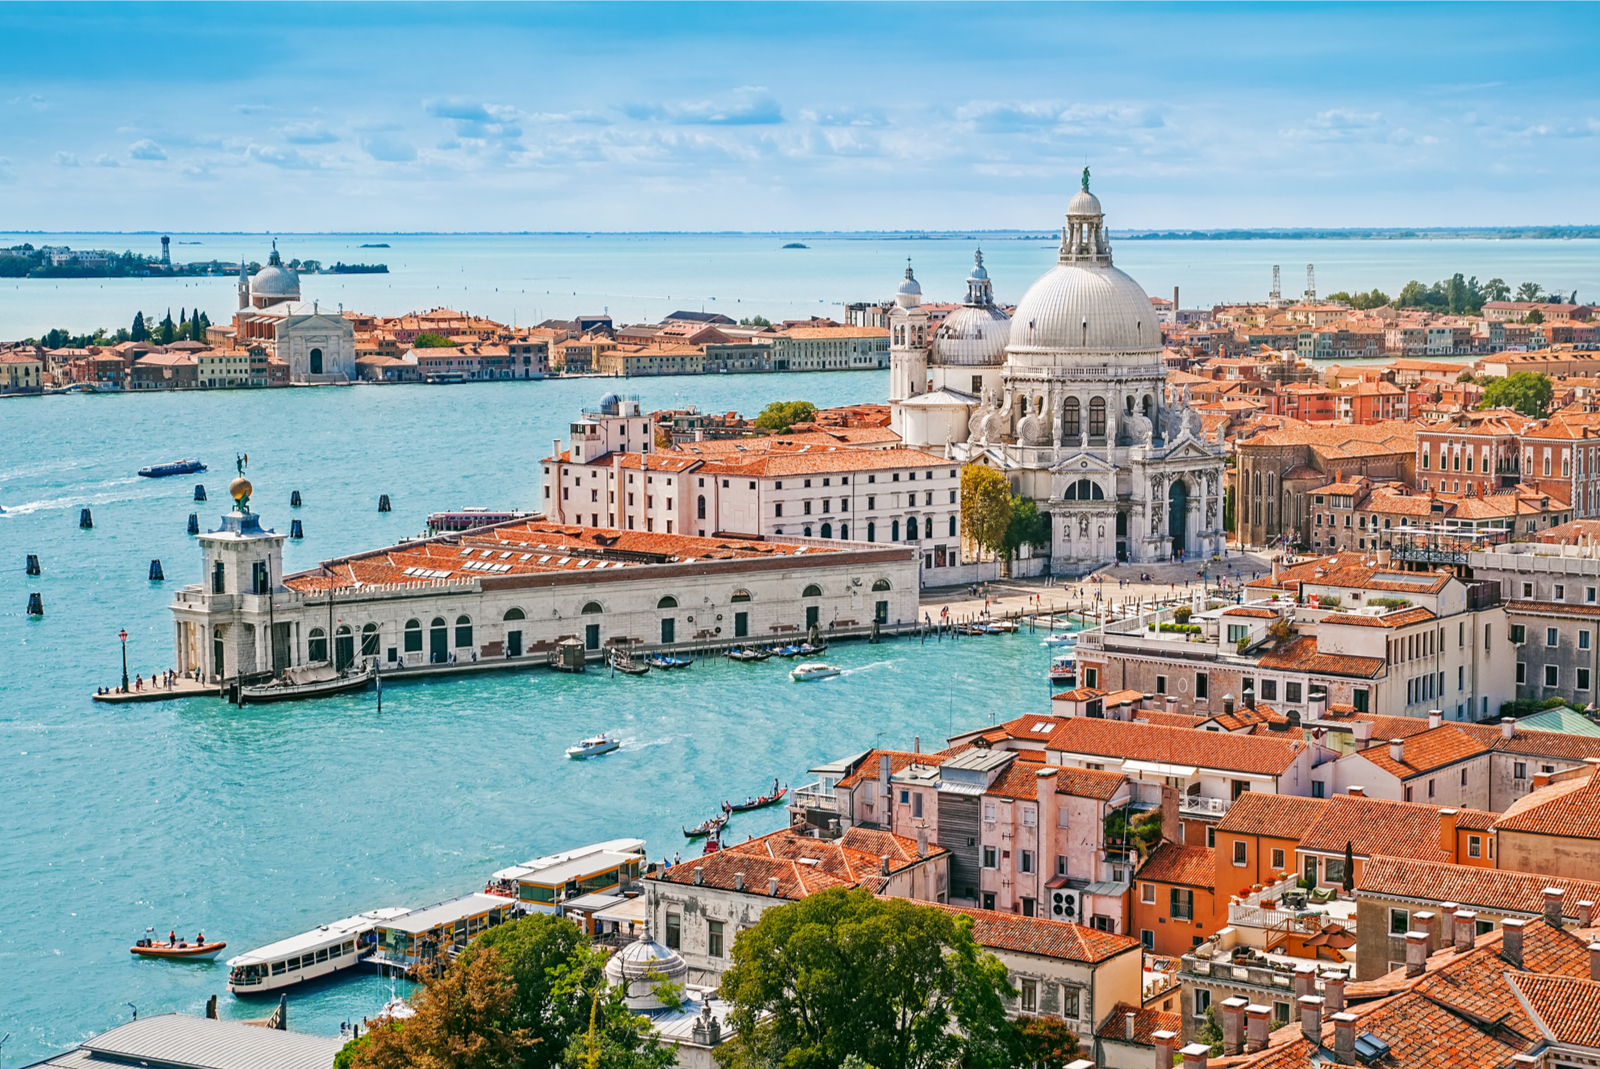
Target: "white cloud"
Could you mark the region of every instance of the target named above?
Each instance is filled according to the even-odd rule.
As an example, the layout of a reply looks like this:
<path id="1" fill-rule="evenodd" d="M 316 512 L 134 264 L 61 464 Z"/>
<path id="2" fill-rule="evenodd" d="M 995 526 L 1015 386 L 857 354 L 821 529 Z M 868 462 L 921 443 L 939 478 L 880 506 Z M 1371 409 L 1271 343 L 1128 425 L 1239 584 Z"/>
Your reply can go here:
<path id="1" fill-rule="evenodd" d="M 686 125 L 765 125 L 778 124 L 784 121 L 781 108 L 775 96 L 763 86 L 743 86 L 717 98 L 669 103 L 636 103 L 625 106 L 623 110 L 631 118 L 642 121 L 662 121 Z"/>
<path id="2" fill-rule="evenodd" d="M 62 151 L 58 151 L 54 158 L 57 165 L 61 167 L 79 167 L 80 163 L 79 158 L 73 153 Z"/>
<path id="3" fill-rule="evenodd" d="M 297 170 L 316 170 L 321 168 L 321 163 L 307 157 L 298 150 L 291 148 L 287 149 L 256 144 L 251 144 L 246 150 L 246 156 L 251 159 L 284 169 Z"/>
<path id="4" fill-rule="evenodd" d="M 288 124 L 279 130 L 285 141 L 293 144 L 313 145 L 333 143 L 340 140 L 339 136 L 326 129 L 321 122 L 298 122 Z"/>
<path id="5" fill-rule="evenodd" d="M 132 158 L 140 160 L 161 161 L 168 158 L 164 150 L 155 142 L 147 138 L 135 142 L 128 147 L 129 154 Z"/>
<path id="6" fill-rule="evenodd" d="M 373 159 L 385 162 L 412 162 L 418 157 L 414 146 L 403 139 L 384 133 L 373 133 L 362 138 L 362 147 Z"/>

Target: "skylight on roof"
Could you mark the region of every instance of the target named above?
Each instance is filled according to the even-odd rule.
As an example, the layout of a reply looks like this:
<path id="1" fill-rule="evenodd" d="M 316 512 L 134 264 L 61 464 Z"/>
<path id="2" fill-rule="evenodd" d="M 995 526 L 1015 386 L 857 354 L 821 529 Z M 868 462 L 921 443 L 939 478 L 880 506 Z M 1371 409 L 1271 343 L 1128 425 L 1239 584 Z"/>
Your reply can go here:
<path id="1" fill-rule="evenodd" d="M 1051 722 L 1043 721 L 1035 724 L 1031 730 L 1035 733 L 1041 733 L 1052 730 L 1055 725 Z"/>

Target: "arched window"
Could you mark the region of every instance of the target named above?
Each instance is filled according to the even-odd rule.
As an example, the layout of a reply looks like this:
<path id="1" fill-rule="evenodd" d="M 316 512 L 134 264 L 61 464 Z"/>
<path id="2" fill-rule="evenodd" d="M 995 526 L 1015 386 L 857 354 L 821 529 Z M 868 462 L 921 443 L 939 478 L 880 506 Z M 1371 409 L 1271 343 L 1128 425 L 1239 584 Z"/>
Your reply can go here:
<path id="1" fill-rule="evenodd" d="M 659 599 L 657 609 L 669 609 L 678 607 L 678 602 L 676 598 L 669 595 Z"/>
<path id="2" fill-rule="evenodd" d="M 957 517 L 953 515 L 949 519 L 949 537 L 953 538 L 957 536 Z"/>
<path id="3" fill-rule="evenodd" d="M 471 618 L 466 615 L 461 615 L 456 619 L 455 634 L 455 644 L 457 648 L 470 648 L 473 643 Z"/>
<path id="4" fill-rule="evenodd" d="M 404 636 L 404 649 L 406 653 L 421 652 L 423 645 L 423 638 L 422 629 L 418 619 L 410 619 L 405 623 Z"/>
<path id="5" fill-rule="evenodd" d="M 867 525 L 867 541 L 870 543 L 875 542 L 875 521 L 869 521 Z"/>
<path id="6" fill-rule="evenodd" d="M 1035 396 L 1034 408 L 1036 412 L 1041 415 L 1045 415 L 1045 404 L 1043 396 Z"/>
<path id="7" fill-rule="evenodd" d="M 930 516 L 924 518 L 923 530 L 924 530 L 924 538 L 931 539 L 934 537 L 934 518 Z"/>
<path id="8" fill-rule="evenodd" d="M 525 616 L 524 611 L 519 608 L 513 607 L 504 613 L 503 620 L 510 621 L 524 620 Z"/>
<path id="9" fill-rule="evenodd" d="M 900 521 L 896 519 L 892 521 L 891 532 L 891 541 L 898 542 L 900 539 Z"/>
<path id="10" fill-rule="evenodd" d="M 821 525 L 820 532 L 821 539 L 831 539 L 832 535 L 832 524 L 826 522 Z"/>
<path id="11" fill-rule="evenodd" d="M 819 585 L 811 584 L 804 588 L 802 595 L 805 598 L 814 598 L 822 596 L 822 592 Z"/>
<path id="12" fill-rule="evenodd" d="M 1092 398 L 1089 407 L 1089 433 L 1091 437 L 1104 437 L 1106 430 L 1106 404 L 1103 397 Z"/>
<path id="13" fill-rule="evenodd" d="M 379 652 L 380 636 L 378 625 L 374 623 L 367 623 L 362 630 L 361 656 L 377 656 Z"/>
<path id="14" fill-rule="evenodd" d="M 1080 479 L 1067 488 L 1065 500 L 1104 500 L 1103 491 L 1098 483 L 1088 479 Z"/>
<path id="15" fill-rule="evenodd" d="M 885 578 L 879 578 L 873 584 L 871 588 L 873 592 L 887 591 L 891 589 L 891 583 Z"/>
<path id="16" fill-rule="evenodd" d="M 906 542 L 917 542 L 920 528 L 917 517 L 913 516 L 907 518 L 906 525 Z"/>
<path id="17" fill-rule="evenodd" d="M 697 501 L 697 518 L 702 520 L 706 518 L 706 500 L 704 495 L 699 495 Z"/>
<path id="18" fill-rule="evenodd" d="M 813 533 L 812 528 L 808 525 L 803 528 L 803 537 L 811 537 Z"/>
<path id="19" fill-rule="evenodd" d="M 1075 397 L 1069 397 L 1065 402 L 1064 427 L 1064 434 L 1067 439 L 1075 440 L 1081 437 L 1081 412 L 1079 399 Z"/>
<path id="20" fill-rule="evenodd" d="M 1131 394 L 1125 397 L 1126 412 L 1130 415 L 1134 414 L 1135 404 L 1135 399 Z"/>
<path id="21" fill-rule="evenodd" d="M 1024 396 L 1020 398 L 1020 416 L 1027 416 L 1029 412 L 1029 399 Z"/>
<path id="22" fill-rule="evenodd" d="M 741 589 L 734 592 L 730 601 L 736 603 L 747 603 L 753 601 L 752 596 L 748 590 Z"/>
<path id="23" fill-rule="evenodd" d="M 1147 417 L 1151 417 L 1153 410 L 1153 401 L 1151 395 L 1144 395 L 1142 403 L 1142 414 Z"/>
<path id="24" fill-rule="evenodd" d="M 844 524 L 842 523 L 840 527 L 840 534 L 839 536 L 841 540 L 848 540 L 849 536 L 849 531 L 848 524 Z"/>
<path id="25" fill-rule="evenodd" d="M 323 351 L 319 348 L 314 348 L 310 350 L 309 356 L 310 374 L 319 375 L 323 373 Z"/>
<path id="26" fill-rule="evenodd" d="M 599 614 L 603 612 L 602 606 L 597 602 L 592 601 L 585 604 L 580 612 L 583 614 Z"/>
<path id="27" fill-rule="evenodd" d="M 321 627 L 313 628 L 309 633 L 307 655 L 309 662 L 323 662 L 328 660 L 328 644 L 326 632 Z"/>

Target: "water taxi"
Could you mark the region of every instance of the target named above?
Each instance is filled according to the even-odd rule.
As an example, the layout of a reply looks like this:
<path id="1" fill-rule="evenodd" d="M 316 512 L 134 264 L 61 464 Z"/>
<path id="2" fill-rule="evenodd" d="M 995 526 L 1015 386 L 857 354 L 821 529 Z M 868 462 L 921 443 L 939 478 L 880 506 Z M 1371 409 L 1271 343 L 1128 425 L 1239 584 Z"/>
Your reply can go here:
<path id="1" fill-rule="evenodd" d="M 566 754 L 569 758 L 581 759 L 604 754 L 617 750 L 620 746 L 620 741 L 605 734 L 581 740 L 578 744 L 567 749 Z"/>
<path id="2" fill-rule="evenodd" d="M 272 943 L 229 959 L 228 990 L 236 996 L 269 992 L 345 970 L 359 963 L 375 949 L 377 924 L 411 912 L 406 907 L 384 907 L 319 926 L 313 930 Z"/>
<path id="3" fill-rule="evenodd" d="M 1046 636 L 1042 641 L 1042 645 L 1050 647 L 1063 648 L 1074 647 L 1077 640 L 1075 632 L 1055 632 Z"/>
<path id="4" fill-rule="evenodd" d="M 820 662 L 807 662 L 797 665 L 790 673 L 791 679 L 796 682 L 817 680 L 841 675 L 842 669 L 838 666 Z"/>
<path id="5" fill-rule="evenodd" d="M 189 474 L 206 471 L 207 467 L 200 461 L 196 459 L 184 459 L 163 464 L 154 465 L 139 469 L 137 474 L 142 477 L 156 478 Z"/>
<path id="6" fill-rule="evenodd" d="M 1074 653 L 1069 652 L 1057 656 L 1052 659 L 1048 674 L 1051 685 L 1072 688 L 1077 687 L 1077 672 Z"/>
<path id="7" fill-rule="evenodd" d="M 143 938 L 130 948 L 130 952 L 138 956 L 154 958 L 178 960 L 212 960 L 227 944 L 223 941 L 205 942 L 199 941 L 192 943 L 181 941 L 174 943 L 157 942 L 149 938 Z"/>

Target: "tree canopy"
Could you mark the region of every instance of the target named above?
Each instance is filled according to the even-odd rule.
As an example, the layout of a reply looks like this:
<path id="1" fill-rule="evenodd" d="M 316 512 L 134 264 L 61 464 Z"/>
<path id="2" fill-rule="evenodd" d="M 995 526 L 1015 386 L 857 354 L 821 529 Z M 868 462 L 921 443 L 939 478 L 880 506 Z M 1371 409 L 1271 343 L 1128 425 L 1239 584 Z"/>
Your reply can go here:
<path id="1" fill-rule="evenodd" d="M 1553 387 L 1549 378 L 1541 373 L 1520 371 L 1506 377 L 1489 382 L 1485 389 L 1479 408 L 1510 408 L 1529 417 L 1541 417 L 1546 413 L 1553 397 Z"/>
<path id="2" fill-rule="evenodd" d="M 1008 558 L 1012 558 L 1023 544 L 1035 547 L 1048 547 L 1050 539 L 1050 527 L 1048 517 L 1040 513 L 1036 503 L 1031 499 L 1016 495 L 1011 495 L 1011 515 L 1003 540 L 1003 551 Z"/>
<path id="3" fill-rule="evenodd" d="M 1363 310 L 1381 307 L 1390 303 L 1390 297 L 1375 287 L 1367 293 L 1357 292 L 1353 294 L 1344 291 L 1340 291 L 1329 295 L 1328 300 L 1336 302 L 1342 302 L 1350 304 L 1354 308 Z"/>
<path id="4" fill-rule="evenodd" d="M 996 551 L 1003 547 L 1012 519 L 1013 510 L 1011 488 L 1005 476 L 986 465 L 970 463 L 963 466 L 961 474 L 961 526 L 963 535 L 978 545 L 980 550 Z"/>
<path id="5" fill-rule="evenodd" d="M 834 888 L 765 912 L 755 926 L 740 933 L 732 950 L 733 965 L 721 980 L 721 996 L 733 1005 L 729 1020 L 736 1034 L 718 1050 L 718 1063 L 727 1069 L 781 1066 L 785 1069 L 837 1069 L 852 1053 L 876 1069 L 933 1069 L 959 1063 L 969 1069 L 998 1069 L 1022 1063 L 1019 1031 L 1006 1015 L 1005 998 L 1014 997 L 1004 965 L 976 944 L 968 917 L 904 899 L 879 899 L 868 891 Z"/>
<path id="6" fill-rule="evenodd" d="M 816 406 L 808 401 L 777 401 L 767 404 L 754 421 L 756 427 L 779 433 L 786 433 L 797 423 L 810 422 L 816 417 Z"/>
<path id="7" fill-rule="evenodd" d="M 433 332 L 424 332 L 418 334 L 411 344 L 414 349 L 454 347 L 455 343 L 448 338 Z"/>

